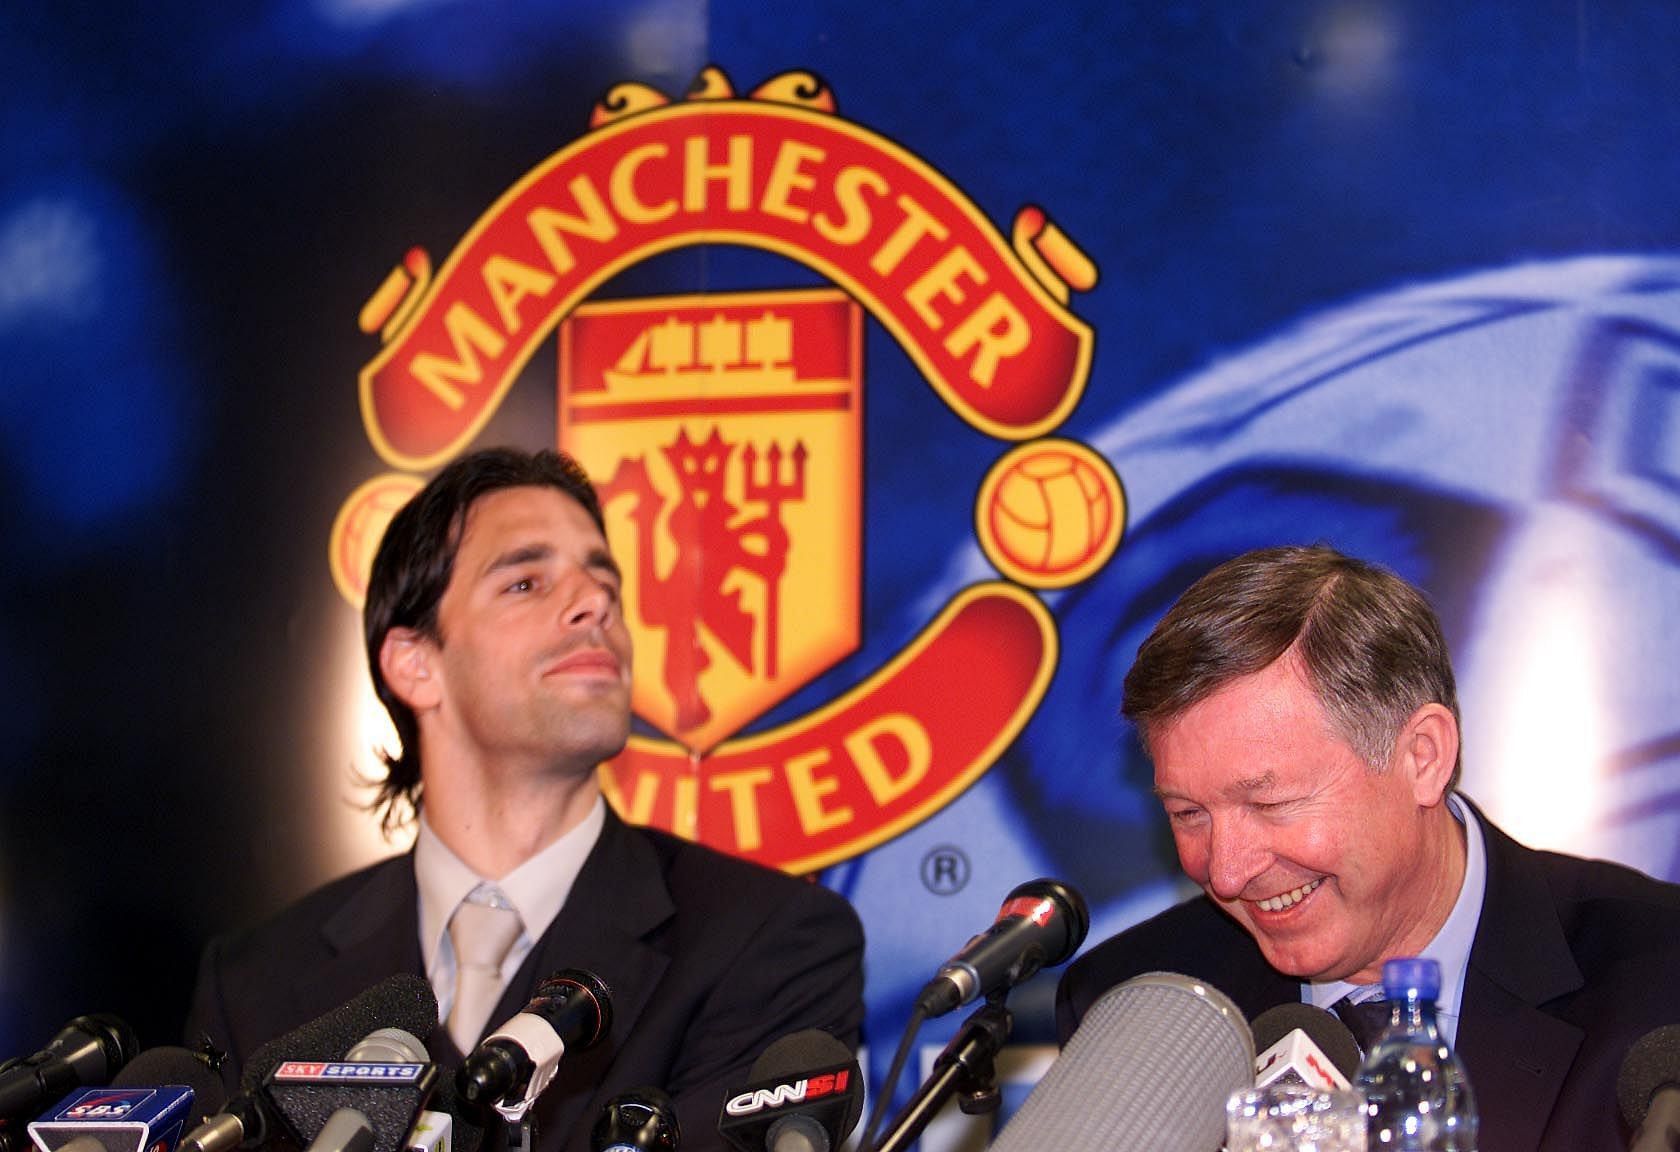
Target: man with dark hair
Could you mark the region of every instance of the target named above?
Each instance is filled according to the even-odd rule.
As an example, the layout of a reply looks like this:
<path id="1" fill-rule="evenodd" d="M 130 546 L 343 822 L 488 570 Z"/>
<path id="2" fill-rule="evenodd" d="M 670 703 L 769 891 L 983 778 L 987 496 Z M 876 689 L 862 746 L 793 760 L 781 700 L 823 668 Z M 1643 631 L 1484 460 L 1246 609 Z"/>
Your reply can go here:
<path id="1" fill-rule="evenodd" d="M 1362 999 L 1388 957 L 1430 955 L 1443 968 L 1440 1021 L 1467 1066 L 1481 1116 L 1481 1152 L 1623 1148 L 1614 1081 L 1628 1047 L 1647 1031 L 1680 1018 L 1673 990 L 1680 963 L 1680 888 L 1617 865 L 1531 850 L 1511 840 L 1455 790 L 1461 767 L 1456 689 L 1442 629 L 1423 595 L 1394 574 L 1323 547 L 1261 549 L 1218 566 L 1187 591 L 1146 638 L 1125 681 L 1123 712 L 1135 725 L 1149 757 L 1183 869 L 1204 893 L 1098 945 L 1070 966 L 1058 987 L 1058 1026 L 1064 1042 L 1103 991 L 1143 971 L 1173 970 L 1202 979 L 1230 995 L 1251 1018 L 1278 1004 L 1303 1000 L 1357 1018 L 1348 1004 Z"/>
<path id="2" fill-rule="evenodd" d="M 231 1088 L 255 1048 L 338 1006 L 388 975 L 404 971 L 425 975 L 437 991 L 443 1024 L 427 1043 L 449 1075 L 484 1034 L 520 1011 L 544 976 L 565 968 L 584 968 L 611 989 L 612 1027 L 596 1047 L 568 1054 L 534 1110 L 542 1150 L 583 1150 L 605 1103 L 624 1090 L 653 1085 L 674 1097 L 686 1150 L 721 1147 L 715 1126 L 727 1091 L 744 1084 L 755 1059 L 773 1041 L 798 1029 L 825 1028 L 855 1048 L 861 1019 L 861 929 L 849 904 L 829 890 L 618 819 L 602 800 L 595 769 L 624 746 L 630 727 L 630 641 L 597 497 L 582 469 L 562 454 L 495 449 L 463 456 L 443 470 L 393 518 L 374 561 L 363 615 L 371 678 L 399 733 L 378 798 L 388 826 L 413 814 L 419 823 L 414 850 L 320 888 L 264 925 L 211 942 L 205 953 L 187 1032 L 190 1041 L 206 1035 L 232 1057 L 224 1068 Z"/>

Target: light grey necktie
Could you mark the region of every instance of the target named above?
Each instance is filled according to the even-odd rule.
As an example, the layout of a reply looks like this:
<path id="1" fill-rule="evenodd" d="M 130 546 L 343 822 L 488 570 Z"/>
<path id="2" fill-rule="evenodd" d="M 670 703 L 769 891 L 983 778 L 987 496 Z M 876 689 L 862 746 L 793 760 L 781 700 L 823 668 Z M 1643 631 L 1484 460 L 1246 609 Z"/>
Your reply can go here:
<path id="1" fill-rule="evenodd" d="M 518 913 L 514 908 L 476 902 L 470 897 L 456 908 L 448 927 L 456 958 L 456 990 L 447 1025 L 451 1037 L 460 1052 L 470 1053 L 486 1027 L 503 990 L 502 965 L 523 927 Z"/>

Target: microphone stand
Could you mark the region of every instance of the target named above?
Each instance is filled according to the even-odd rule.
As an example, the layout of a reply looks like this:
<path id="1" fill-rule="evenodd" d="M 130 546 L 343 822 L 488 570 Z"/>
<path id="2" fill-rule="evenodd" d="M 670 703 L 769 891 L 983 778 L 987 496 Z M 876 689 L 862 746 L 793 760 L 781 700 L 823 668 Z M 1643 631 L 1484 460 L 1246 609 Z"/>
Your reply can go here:
<path id="1" fill-rule="evenodd" d="M 965 1113 L 979 1114 L 996 1110 L 1001 1099 L 996 1086 L 994 1060 L 1011 1032 L 1012 1018 L 1004 1003 L 1003 993 L 997 993 L 969 1016 L 937 1059 L 932 1074 L 896 1118 L 873 1152 L 901 1152 L 916 1140 L 948 1099 L 961 1092 L 960 1106 Z"/>

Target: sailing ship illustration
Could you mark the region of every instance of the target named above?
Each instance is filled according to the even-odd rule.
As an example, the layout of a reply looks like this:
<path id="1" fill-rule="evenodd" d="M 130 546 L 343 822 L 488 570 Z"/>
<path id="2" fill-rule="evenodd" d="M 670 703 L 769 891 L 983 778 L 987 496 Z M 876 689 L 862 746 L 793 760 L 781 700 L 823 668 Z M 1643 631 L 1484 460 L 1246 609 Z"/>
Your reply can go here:
<path id="1" fill-rule="evenodd" d="M 759 387 L 786 387 L 797 383 L 793 361 L 793 324 L 789 318 L 769 311 L 746 319 L 719 314 L 702 322 L 671 316 L 642 330 L 604 375 L 612 389 L 646 387 L 650 385 L 703 385 L 707 380 L 749 382 Z"/>

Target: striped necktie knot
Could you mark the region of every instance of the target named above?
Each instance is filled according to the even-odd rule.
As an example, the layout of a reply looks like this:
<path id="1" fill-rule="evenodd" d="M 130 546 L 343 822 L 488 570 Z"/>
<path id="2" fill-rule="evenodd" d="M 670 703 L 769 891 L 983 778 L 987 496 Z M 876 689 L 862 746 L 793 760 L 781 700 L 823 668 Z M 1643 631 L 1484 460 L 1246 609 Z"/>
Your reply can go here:
<path id="1" fill-rule="evenodd" d="M 1383 998 L 1383 989 L 1379 984 L 1355 989 L 1333 1004 L 1330 1008 L 1350 1030 L 1362 1053 L 1368 1052 L 1392 1020 L 1394 1002 Z"/>

